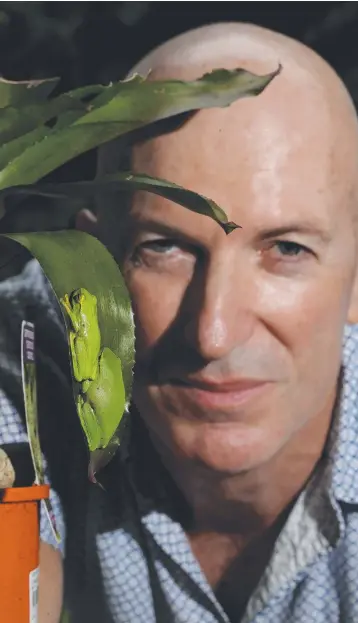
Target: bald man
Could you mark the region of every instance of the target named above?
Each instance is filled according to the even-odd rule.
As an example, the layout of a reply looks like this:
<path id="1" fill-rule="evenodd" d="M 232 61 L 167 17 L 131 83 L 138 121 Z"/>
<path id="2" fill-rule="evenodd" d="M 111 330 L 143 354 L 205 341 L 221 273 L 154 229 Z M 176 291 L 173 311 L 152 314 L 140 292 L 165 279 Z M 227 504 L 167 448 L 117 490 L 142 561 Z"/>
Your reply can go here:
<path id="1" fill-rule="evenodd" d="M 85 590 L 72 605 L 76 620 L 91 621 L 96 591 L 103 585 L 106 600 L 100 619 L 121 623 L 183 622 L 228 623 L 350 623 L 358 620 L 358 357 L 357 216 L 358 128 L 353 104 L 337 75 L 315 52 L 281 35 L 249 25 L 227 24 L 205 27 L 177 37 L 152 52 L 134 70 L 160 78 L 192 79 L 216 67 L 242 67 L 261 74 L 273 70 L 282 62 L 283 71 L 259 97 L 240 101 L 226 109 L 200 111 L 175 130 L 131 146 L 132 169 L 172 181 L 215 199 L 241 228 L 226 236 L 214 222 L 152 195 L 136 194 L 123 218 L 104 208 L 86 225 L 100 236 L 120 261 L 132 297 L 137 329 L 137 349 L 132 424 L 128 440 L 102 476 L 109 493 L 91 492 L 91 506 L 97 524 L 87 541 Z M 99 173 L 114 171 L 124 154 L 118 141 L 101 151 Z M 45 527 L 41 538 L 53 550 Z M 50 562 L 41 573 L 50 578 Z"/>

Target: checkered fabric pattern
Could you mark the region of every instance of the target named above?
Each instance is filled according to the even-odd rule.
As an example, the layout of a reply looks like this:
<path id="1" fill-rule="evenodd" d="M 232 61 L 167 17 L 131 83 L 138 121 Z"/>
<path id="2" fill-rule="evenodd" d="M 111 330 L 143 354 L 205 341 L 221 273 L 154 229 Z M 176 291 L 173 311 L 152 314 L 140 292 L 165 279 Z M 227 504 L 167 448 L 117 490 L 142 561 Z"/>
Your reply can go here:
<path id="1" fill-rule="evenodd" d="M 329 462 L 324 471 L 316 474 L 297 500 L 277 540 L 270 562 L 249 602 L 241 623 L 358 623 L 358 343 L 358 327 L 349 327 L 344 334 L 342 391 L 328 447 Z M 84 590 L 74 621 L 124 623 L 167 623 L 228 623 L 228 618 L 216 599 L 191 550 L 182 527 L 162 505 L 141 495 L 129 470 L 128 481 L 134 483 L 134 487 L 125 488 L 120 492 L 122 512 L 117 515 L 113 506 L 92 501 L 88 521 L 92 523 L 94 551 L 86 554 L 88 585 Z M 19 416 L 5 393 L 0 391 L 0 443 L 23 441 L 26 437 Z M 96 591 L 103 590 L 108 612 L 91 616 L 91 604 L 97 603 Z M 41 517 L 41 539 L 55 545 L 47 521 Z M 58 521 L 63 532 L 63 521 L 59 496 L 52 494 Z M 154 479 L 156 475 L 147 464 L 146 480 Z M 240 577 L 237 577 L 237 590 L 240 591 Z M 232 623 L 239 623 L 239 619 L 231 618 Z M 127 470 L 124 460 L 121 469 Z M 96 572 L 88 567 L 96 565 Z"/>

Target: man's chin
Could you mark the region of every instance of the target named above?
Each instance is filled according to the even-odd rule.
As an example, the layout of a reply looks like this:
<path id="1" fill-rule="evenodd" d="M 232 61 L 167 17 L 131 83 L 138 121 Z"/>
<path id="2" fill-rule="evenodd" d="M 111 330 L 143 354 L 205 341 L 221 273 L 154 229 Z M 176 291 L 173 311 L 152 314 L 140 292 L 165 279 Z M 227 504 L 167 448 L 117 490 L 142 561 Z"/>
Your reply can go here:
<path id="1" fill-rule="evenodd" d="M 261 417 L 261 410 L 251 410 L 249 418 L 246 409 L 241 412 L 233 412 L 194 408 L 193 405 L 180 401 L 180 396 L 174 401 L 171 394 L 168 401 L 158 400 L 158 396 L 153 396 L 136 391 L 136 405 L 145 422 L 153 443 L 168 465 L 175 463 L 190 468 L 196 465 L 221 474 L 235 474 L 259 467 L 268 461 L 279 449 L 278 432 L 267 412 L 265 419 Z"/>
<path id="2" fill-rule="evenodd" d="M 170 435 L 170 444 L 174 453 L 178 458 L 219 474 L 236 474 L 257 468 L 267 462 L 274 452 L 272 440 L 266 431 L 235 422 L 224 422 L 216 423 L 210 422 L 190 423 L 186 422 L 173 426 Z"/>

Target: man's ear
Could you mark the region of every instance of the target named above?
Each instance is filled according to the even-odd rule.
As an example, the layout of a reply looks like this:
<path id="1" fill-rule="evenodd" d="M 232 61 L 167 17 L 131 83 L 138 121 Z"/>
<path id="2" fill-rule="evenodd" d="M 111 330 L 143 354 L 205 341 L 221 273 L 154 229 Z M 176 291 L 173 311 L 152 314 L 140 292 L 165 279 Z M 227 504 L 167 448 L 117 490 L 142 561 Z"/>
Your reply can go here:
<path id="1" fill-rule="evenodd" d="M 75 228 L 81 231 L 83 231 L 92 235 L 98 238 L 98 221 L 97 217 L 91 210 L 87 209 L 82 209 L 76 214 L 75 221 Z"/>

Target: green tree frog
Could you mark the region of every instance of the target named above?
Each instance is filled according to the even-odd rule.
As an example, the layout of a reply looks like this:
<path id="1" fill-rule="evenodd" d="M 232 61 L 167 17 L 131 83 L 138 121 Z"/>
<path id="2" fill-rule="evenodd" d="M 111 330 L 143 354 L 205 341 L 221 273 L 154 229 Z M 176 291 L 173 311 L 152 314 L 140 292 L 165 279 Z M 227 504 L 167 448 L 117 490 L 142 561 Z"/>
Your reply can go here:
<path id="1" fill-rule="evenodd" d="M 98 364 L 98 360 L 100 352 L 101 340 L 97 312 L 97 297 L 91 294 L 84 288 L 80 288 L 72 292 L 69 297 L 66 293 L 60 300 L 69 317 L 71 328 L 69 332 L 70 348 L 72 359 L 74 379 L 80 383 L 96 379 L 97 374 Z"/>
<path id="2" fill-rule="evenodd" d="M 121 361 L 108 347 L 101 348 L 101 340 L 97 310 L 97 297 L 83 288 L 79 288 L 71 293 L 69 297 L 66 293 L 60 301 L 68 316 L 70 322 L 69 339 L 74 378 L 80 384 L 81 388 L 76 400 L 77 411 L 91 451 L 107 446 L 115 431 L 127 406 Z"/>

